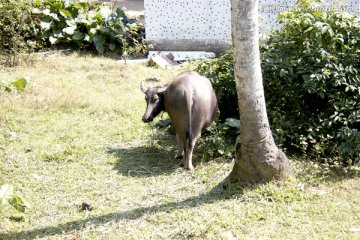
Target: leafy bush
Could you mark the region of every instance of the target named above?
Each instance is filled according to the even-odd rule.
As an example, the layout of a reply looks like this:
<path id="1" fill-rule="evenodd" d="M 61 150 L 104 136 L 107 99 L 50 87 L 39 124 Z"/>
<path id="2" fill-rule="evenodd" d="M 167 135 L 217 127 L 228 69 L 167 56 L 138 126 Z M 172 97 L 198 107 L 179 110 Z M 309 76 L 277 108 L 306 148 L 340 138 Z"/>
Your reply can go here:
<path id="1" fill-rule="evenodd" d="M 206 130 L 202 135 L 202 137 L 198 139 L 197 143 L 197 147 L 204 157 L 206 159 L 212 159 L 218 157 L 226 157 L 231 158 L 234 153 L 235 140 L 239 134 L 240 122 L 238 119 L 231 118 L 227 118 L 223 123 L 217 121 L 209 127 Z"/>
<path id="2" fill-rule="evenodd" d="M 197 145 L 200 151 L 205 158 L 230 157 L 234 154 L 234 146 L 235 140 L 238 134 L 238 130 L 240 126 L 240 122 L 236 120 L 239 116 L 236 87 L 235 84 L 234 76 L 233 55 L 231 51 L 228 51 L 217 58 L 208 59 L 194 60 L 193 64 L 196 66 L 195 71 L 208 78 L 211 82 L 217 97 L 218 102 L 219 114 L 212 125 L 203 133 L 201 138 L 198 141 Z"/>
<path id="3" fill-rule="evenodd" d="M 23 0 L 18 1 L 12 0 L 0 0 L 0 26 L 3 26 L 0 33 L 0 56 L 5 56 L 6 64 L 11 66 L 17 63 L 17 57 L 20 52 L 25 52 L 29 50 L 37 50 L 51 46 L 64 47 L 69 47 L 73 49 L 90 50 L 102 54 L 108 51 L 126 56 L 135 53 L 146 53 L 148 48 L 143 37 L 143 26 L 135 21 L 131 22 L 127 19 L 124 12 L 119 8 L 106 3 L 100 4 L 87 1 L 63 0 L 35 0 L 31 1 Z"/>
<path id="4" fill-rule="evenodd" d="M 237 99 L 237 95 L 234 78 L 233 56 L 231 51 L 229 51 L 217 58 L 196 60 L 194 63 L 196 67 L 195 71 L 204 76 L 208 78 L 211 82 L 216 93 L 218 101 L 218 105 L 220 110 L 220 121 L 224 122 L 226 118 L 238 118 L 239 115 Z"/>
<path id="5" fill-rule="evenodd" d="M 279 16 L 279 22 L 283 25 L 282 29 L 271 34 L 269 39 L 261 47 L 261 57 L 266 101 L 270 123 L 277 143 L 290 150 L 295 150 L 316 158 L 334 162 L 339 160 L 343 163 L 351 164 L 360 162 L 360 82 L 359 74 L 360 68 L 360 19 L 355 15 L 344 12 L 317 12 L 314 1 L 298 1 L 299 8 L 294 8 L 292 12 L 284 13 Z M 220 111 L 224 112 L 222 106 L 227 106 L 231 103 L 237 103 L 237 98 L 229 89 L 235 89 L 235 83 L 233 78 L 232 53 L 227 53 L 218 59 L 208 60 L 199 64 L 197 70 L 210 79 L 214 85 L 215 91 L 218 91 Z M 234 117 L 235 111 L 221 117 L 223 118 Z M 221 103 L 225 98 L 222 96 L 228 96 L 229 100 Z M 307 11 L 300 11 L 296 9 L 302 9 Z"/>
<path id="6" fill-rule="evenodd" d="M 39 48 L 42 44 L 40 33 L 40 22 L 39 15 L 32 13 L 31 6 L 26 0 L 14 1 L 16 0 L 0 0 L 0 24 L 1 28 L 0 35 L 0 57 L 3 57 L 7 65 L 11 66 L 16 64 L 18 60 L 18 53 L 20 52 Z"/>
<path id="7" fill-rule="evenodd" d="M 110 51 L 127 55 L 136 52 L 141 52 L 145 53 L 147 50 L 145 42 L 140 33 L 142 26 L 136 23 L 129 23 L 124 13 L 120 8 L 105 4 L 98 4 L 86 2 L 78 2 L 71 0 L 63 0 L 59 1 L 53 0 L 46 0 L 43 2 L 38 0 L 33 3 L 38 7 L 35 12 L 40 12 L 44 15 L 41 22 L 41 26 L 43 30 L 43 37 L 49 40 L 51 44 L 67 45 L 77 49 L 90 49 L 95 48 L 97 52 L 102 54 L 106 51 Z"/>
<path id="8" fill-rule="evenodd" d="M 299 150 L 318 158 L 324 158 L 328 156 L 335 158 L 342 157 L 343 161 L 349 163 L 360 162 L 360 80 L 359 76 L 360 66 L 360 18 L 345 12 L 329 12 L 317 11 L 313 1 L 302 1 L 298 3 L 302 8 L 295 8 L 293 12 L 284 13 L 279 15 L 279 22 L 283 25 L 282 29 L 271 35 L 267 44 L 262 47 L 262 64 L 269 115 L 274 133 L 278 142 L 286 147 Z M 296 9 L 307 9 L 307 11 L 300 11 Z"/>

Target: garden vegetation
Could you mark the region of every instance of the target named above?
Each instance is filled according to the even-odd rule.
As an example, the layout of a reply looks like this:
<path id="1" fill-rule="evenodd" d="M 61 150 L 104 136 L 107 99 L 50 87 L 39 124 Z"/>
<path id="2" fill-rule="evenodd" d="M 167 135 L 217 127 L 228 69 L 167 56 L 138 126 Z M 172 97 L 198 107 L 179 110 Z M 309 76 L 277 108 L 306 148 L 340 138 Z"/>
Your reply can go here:
<path id="1" fill-rule="evenodd" d="M 275 140 L 282 148 L 294 153 L 303 154 L 313 159 L 336 166 L 349 166 L 360 164 L 360 19 L 357 15 L 345 12 L 326 12 L 316 11 L 313 1 L 299 1 L 299 6 L 292 12 L 283 13 L 279 15 L 279 21 L 283 27 L 271 34 L 269 38 L 261 43 L 261 56 L 264 84 L 268 115 Z M 211 79 L 218 96 L 222 119 L 238 117 L 237 103 L 233 69 L 233 54 L 229 52 L 218 58 L 198 62 L 197 71 Z M 307 11 L 298 11 L 296 9 L 309 9 Z"/>
<path id="2" fill-rule="evenodd" d="M 2 61 L 9 65 L 13 65 L 17 63 L 17 58 L 20 53 L 37 51 L 43 49 L 54 48 L 69 48 L 75 50 L 83 50 L 92 51 L 102 54 L 109 52 L 126 57 L 134 53 L 146 53 L 148 48 L 144 40 L 144 29 L 140 22 L 128 19 L 123 10 L 114 4 L 105 3 L 101 4 L 88 1 L 62 0 L 32 0 L 0 0 L 0 25 L 3 26 L 0 35 L 0 56 Z"/>

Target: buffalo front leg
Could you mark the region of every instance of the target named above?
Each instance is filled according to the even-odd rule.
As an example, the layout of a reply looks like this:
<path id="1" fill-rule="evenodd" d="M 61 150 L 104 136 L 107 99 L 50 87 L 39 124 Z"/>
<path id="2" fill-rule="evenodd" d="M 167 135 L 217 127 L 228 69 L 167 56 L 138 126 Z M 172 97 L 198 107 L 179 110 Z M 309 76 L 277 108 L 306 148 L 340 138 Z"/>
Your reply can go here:
<path id="1" fill-rule="evenodd" d="M 180 138 L 178 134 L 176 134 L 176 136 L 178 147 L 178 151 L 175 157 L 177 159 L 182 159 L 184 154 L 184 147 Z"/>

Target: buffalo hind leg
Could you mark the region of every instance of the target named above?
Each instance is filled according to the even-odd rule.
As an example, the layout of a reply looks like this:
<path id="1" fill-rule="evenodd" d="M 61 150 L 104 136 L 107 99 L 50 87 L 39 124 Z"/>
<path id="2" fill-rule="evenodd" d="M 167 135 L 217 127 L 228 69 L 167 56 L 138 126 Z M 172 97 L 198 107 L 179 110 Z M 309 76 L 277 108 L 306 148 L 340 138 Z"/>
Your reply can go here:
<path id="1" fill-rule="evenodd" d="M 183 160 L 183 164 L 184 168 L 190 170 L 194 170 L 194 167 L 192 163 L 192 159 L 193 151 L 197 138 L 197 137 L 193 138 L 187 139 L 186 143 L 185 154 L 185 158 Z"/>
<path id="2" fill-rule="evenodd" d="M 184 168 L 193 171 L 191 170 L 195 170 L 194 169 L 192 162 L 192 157 L 193 147 L 194 145 L 189 141 L 187 144 L 185 156 L 184 161 Z"/>
<path id="3" fill-rule="evenodd" d="M 179 135 L 177 133 L 176 136 L 178 147 L 178 151 L 175 157 L 175 159 L 182 159 L 184 154 L 184 146 Z"/>

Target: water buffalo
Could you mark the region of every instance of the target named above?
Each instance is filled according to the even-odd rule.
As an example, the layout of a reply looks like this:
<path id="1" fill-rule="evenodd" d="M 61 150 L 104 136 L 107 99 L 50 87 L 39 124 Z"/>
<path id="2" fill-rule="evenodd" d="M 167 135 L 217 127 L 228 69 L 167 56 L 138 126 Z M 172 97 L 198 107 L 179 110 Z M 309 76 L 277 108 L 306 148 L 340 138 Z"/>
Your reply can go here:
<path id="1" fill-rule="evenodd" d="M 212 122 L 217 111 L 217 99 L 210 81 L 206 78 L 193 71 L 187 71 L 181 73 L 169 84 L 162 86 L 150 86 L 146 89 L 143 85 L 142 80 L 140 87 L 145 96 L 147 104 L 146 112 L 142 118 L 143 122 L 151 122 L 159 113 L 163 111 L 167 112 L 170 117 L 173 126 L 175 130 L 178 146 L 177 159 L 183 158 L 182 166 L 186 169 L 193 170 L 192 158 L 192 154 L 195 143 L 201 134 L 201 130 L 209 126 Z"/>

